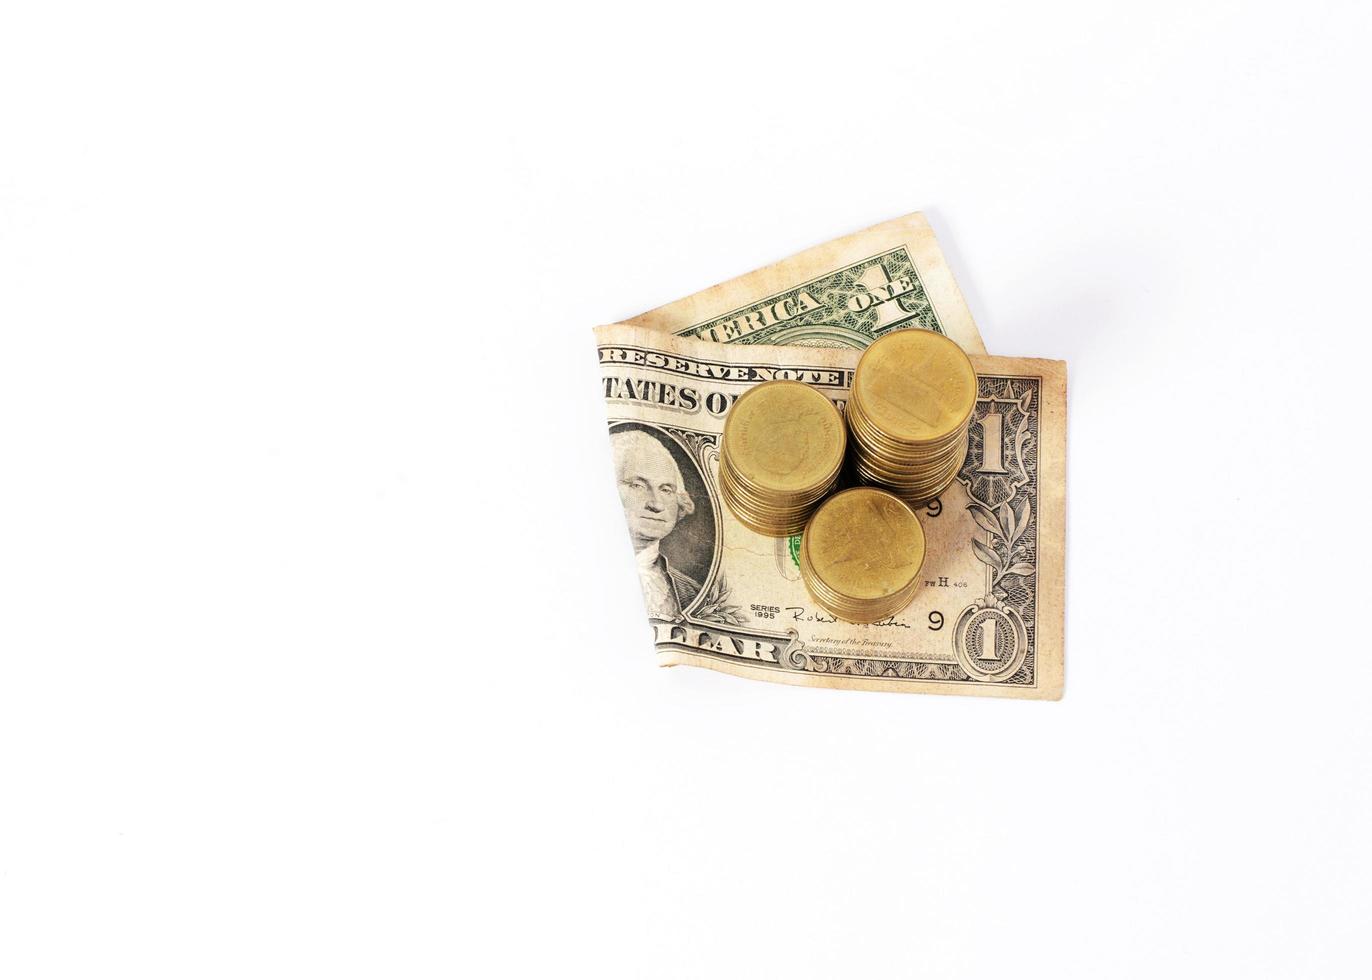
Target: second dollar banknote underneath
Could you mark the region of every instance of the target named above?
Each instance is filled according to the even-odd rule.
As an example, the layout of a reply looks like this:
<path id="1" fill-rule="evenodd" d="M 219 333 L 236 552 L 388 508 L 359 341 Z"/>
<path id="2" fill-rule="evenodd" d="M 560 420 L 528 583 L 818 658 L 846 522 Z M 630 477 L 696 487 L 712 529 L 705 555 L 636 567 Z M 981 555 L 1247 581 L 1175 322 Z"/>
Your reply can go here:
<path id="1" fill-rule="evenodd" d="M 1066 368 L 1058 361 L 973 355 L 979 385 L 966 457 L 952 486 L 917 511 L 928 542 L 920 586 L 908 608 L 873 625 L 846 623 L 819 609 L 804 588 L 799 571 L 799 537 L 771 538 L 754 533 L 734 519 L 720 498 L 718 464 L 724 419 L 732 402 L 757 382 L 789 377 L 817 388 L 844 410 L 859 350 L 712 343 L 620 323 L 596 331 L 616 478 L 637 562 L 658 660 L 663 665 L 690 664 L 775 682 L 824 687 L 1052 699 L 1062 696 L 1063 670 Z"/>

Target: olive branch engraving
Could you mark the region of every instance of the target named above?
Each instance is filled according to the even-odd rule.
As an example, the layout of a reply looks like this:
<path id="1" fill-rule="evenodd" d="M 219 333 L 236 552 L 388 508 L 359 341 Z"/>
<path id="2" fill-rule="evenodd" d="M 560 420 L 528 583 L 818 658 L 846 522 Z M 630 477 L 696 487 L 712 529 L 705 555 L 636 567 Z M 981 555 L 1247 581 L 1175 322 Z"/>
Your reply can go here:
<path id="1" fill-rule="evenodd" d="M 974 538 L 971 543 L 976 557 L 993 570 L 992 593 L 1003 600 L 1008 593 L 1001 583 L 1007 576 L 1029 577 L 1036 573 L 1035 566 L 1028 561 L 1028 546 L 1021 540 L 1028 527 L 1031 514 L 1030 501 L 1025 497 L 1014 507 L 1011 502 L 1003 502 L 995 511 L 975 501 L 967 506 L 976 524 L 992 536 L 989 546 Z"/>
<path id="2" fill-rule="evenodd" d="M 741 607 L 727 602 L 730 596 L 730 590 L 722 574 L 717 577 L 708 590 L 700 606 L 691 614 L 691 618 L 703 621 L 719 623 L 727 625 L 741 626 L 746 624 Z"/>

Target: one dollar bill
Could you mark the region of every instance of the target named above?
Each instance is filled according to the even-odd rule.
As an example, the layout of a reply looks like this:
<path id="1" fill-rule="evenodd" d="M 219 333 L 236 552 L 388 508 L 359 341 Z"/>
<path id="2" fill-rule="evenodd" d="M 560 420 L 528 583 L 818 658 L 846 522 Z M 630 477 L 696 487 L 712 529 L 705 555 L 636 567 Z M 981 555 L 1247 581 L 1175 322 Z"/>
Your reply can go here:
<path id="1" fill-rule="evenodd" d="M 627 320 L 632 324 L 719 343 L 866 348 L 876 337 L 893 330 L 916 328 L 932 330 L 953 338 L 969 355 L 987 352 L 928 221 L 917 212 L 809 249 L 772 265 Z"/>
<path id="2" fill-rule="evenodd" d="M 756 383 L 776 378 L 804 380 L 844 409 L 861 343 L 830 347 L 715 342 L 670 331 L 672 319 L 649 314 L 637 324 L 617 324 L 596 330 L 615 472 L 634 549 L 659 664 L 692 664 L 763 680 L 819 687 L 1053 699 L 1061 696 L 1063 676 L 1066 370 L 1064 362 L 972 355 L 979 383 L 967 456 L 954 483 L 917 512 L 928 540 L 921 585 L 910 607 L 870 626 L 839 621 L 815 604 L 802 584 L 797 557 L 799 539 L 761 537 L 736 521 L 721 501 L 717 466 L 724 421 L 732 402 Z"/>

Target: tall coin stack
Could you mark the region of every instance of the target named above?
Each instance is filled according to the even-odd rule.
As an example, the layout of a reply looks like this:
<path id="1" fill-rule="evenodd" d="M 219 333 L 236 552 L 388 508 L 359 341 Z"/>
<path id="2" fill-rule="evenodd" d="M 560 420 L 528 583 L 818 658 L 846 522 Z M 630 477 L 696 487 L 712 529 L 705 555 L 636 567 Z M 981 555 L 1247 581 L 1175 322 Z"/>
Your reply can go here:
<path id="1" fill-rule="evenodd" d="M 968 445 L 968 427 L 977 392 L 977 377 L 970 361 L 957 343 L 939 334 L 918 328 L 893 332 L 871 343 L 858 362 L 847 408 L 847 420 L 853 436 L 853 465 L 862 482 L 884 486 L 908 501 L 919 503 L 939 495 L 952 481 L 965 459 Z"/>
<path id="2" fill-rule="evenodd" d="M 801 533 L 815 506 L 836 486 L 848 439 L 843 418 L 832 402 L 820 392 L 800 382 L 779 380 L 761 383 L 740 396 L 730 410 L 724 426 L 719 471 L 722 494 L 729 509 L 741 523 L 760 534 L 777 537 Z"/>
<path id="3" fill-rule="evenodd" d="M 821 504 L 806 526 L 800 550 L 800 569 L 805 588 L 820 606 L 837 617 L 851 622 L 874 623 L 897 614 L 909 604 L 919 585 L 919 573 L 925 556 L 925 539 L 921 525 L 909 505 L 888 492 L 870 487 L 857 487 L 838 493 Z"/>

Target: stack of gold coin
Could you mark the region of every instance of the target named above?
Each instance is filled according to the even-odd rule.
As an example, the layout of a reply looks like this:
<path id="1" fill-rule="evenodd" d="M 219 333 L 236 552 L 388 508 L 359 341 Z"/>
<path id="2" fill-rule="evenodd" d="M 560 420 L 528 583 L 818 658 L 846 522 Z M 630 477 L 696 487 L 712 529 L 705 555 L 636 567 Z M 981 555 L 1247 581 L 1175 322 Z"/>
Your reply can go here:
<path id="1" fill-rule="evenodd" d="M 846 621 L 870 623 L 895 615 L 908 605 L 919 586 L 919 574 L 925 555 L 924 531 L 910 506 L 889 492 L 870 487 L 856 487 L 834 495 L 817 508 L 804 530 L 800 551 L 800 567 L 803 581 L 813 599 L 828 612 Z"/>
<path id="2" fill-rule="evenodd" d="M 977 393 L 977 378 L 969 358 L 955 342 L 939 334 L 918 328 L 893 332 L 872 343 L 859 360 L 847 408 L 847 421 L 853 436 L 853 469 L 863 482 L 885 486 L 908 501 L 919 502 L 934 498 L 949 485 L 965 460 L 968 442 L 968 426 Z"/>
<path id="3" fill-rule="evenodd" d="M 742 394 L 732 407 L 725 423 L 719 467 L 720 484 L 726 504 L 742 524 L 761 534 L 777 537 L 801 533 L 812 510 L 835 486 L 844 459 L 847 437 L 843 418 L 832 402 L 817 390 L 800 382 L 779 380 L 762 383 Z"/>

